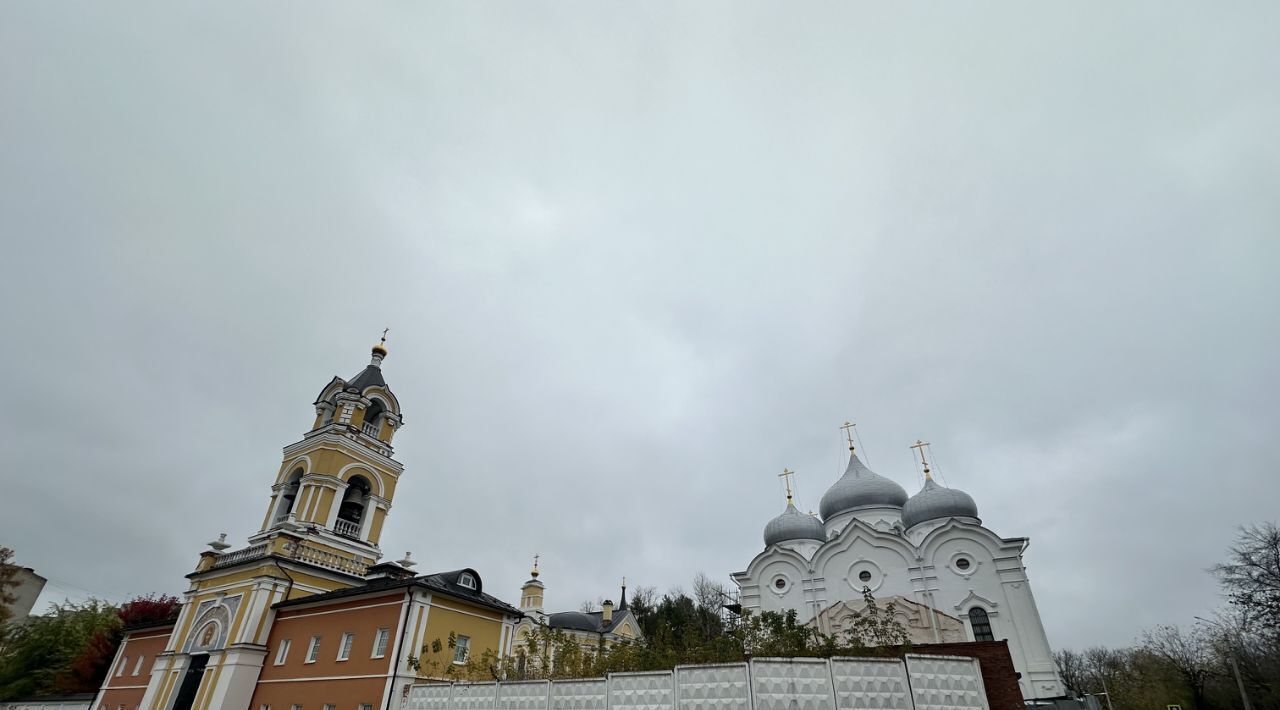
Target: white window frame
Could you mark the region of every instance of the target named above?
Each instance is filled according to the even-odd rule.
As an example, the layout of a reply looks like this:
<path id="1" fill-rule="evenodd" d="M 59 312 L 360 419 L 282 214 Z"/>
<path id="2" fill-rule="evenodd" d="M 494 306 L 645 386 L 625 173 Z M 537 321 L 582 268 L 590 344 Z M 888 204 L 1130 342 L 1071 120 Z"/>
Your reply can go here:
<path id="1" fill-rule="evenodd" d="M 373 710 L 373 705 L 368 703 L 362 703 L 358 705 L 358 710 Z"/>
<path id="2" fill-rule="evenodd" d="M 288 655 L 291 649 L 291 639 L 285 638 L 286 639 L 281 639 L 274 662 L 274 665 L 278 666 L 283 665 L 287 662 Z"/>
<path id="3" fill-rule="evenodd" d="M 458 635 L 455 639 L 455 655 L 453 661 L 454 664 L 465 664 L 469 657 L 469 650 L 470 636 Z"/>
<path id="4" fill-rule="evenodd" d="M 341 661 L 349 660 L 350 656 L 350 652 L 354 642 L 355 634 L 352 632 L 345 632 L 342 636 L 340 641 L 338 653 L 336 660 Z"/>
<path id="5" fill-rule="evenodd" d="M 459 586 L 460 586 L 474 590 L 476 589 L 476 583 L 475 578 L 471 573 L 465 572 L 459 575 L 458 582 Z"/>
<path id="6" fill-rule="evenodd" d="M 371 658 L 377 659 L 384 658 L 389 644 L 390 628 L 384 628 L 377 629 L 371 655 Z"/>
<path id="7" fill-rule="evenodd" d="M 139 676 L 145 657 L 144 655 L 138 655 L 134 668 L 131 675 L 134 676 Z"/>
<path id="8" fill-rule="evenodd" d="M 304 662 L 308 664 L 315 663 L 317 659 L 322 636 L 320 635 L 311 636 L 311 638 L 306 658 Z"/>
<path id="9" fill-rule="evenodd" d="M 121 660 L 116 670 L 115 677 L 122 677 L 128 664 L 128 656 L 121 656 Z"/>
<path id="10" fill-rule="evenodd" d="M 333 704 L 327 703 L 323 705 L 323 710 L 336 710 L 336 706 Z"/>

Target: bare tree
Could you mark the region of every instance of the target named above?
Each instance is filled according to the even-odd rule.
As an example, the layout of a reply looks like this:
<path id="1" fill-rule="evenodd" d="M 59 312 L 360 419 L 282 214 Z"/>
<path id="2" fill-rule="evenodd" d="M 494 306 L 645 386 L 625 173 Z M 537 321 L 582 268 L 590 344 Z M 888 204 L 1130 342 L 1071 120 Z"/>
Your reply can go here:
<path id="1" fill-rule="evenodd" d="M 1063 649 L 1053 653 L 1053 658 L 1063 682 L 1072 693 L 1077 697 L 1084 695 L 1088 690 L 1086 683 L 1086 676 L 1088 672 L 1087 664 L 1083 654 L 1069 649 Z"/>
<path id="2" fill-rule="evenodd" d="M 1241 527 L 1235 543 L 1231 549 L 1229 562 L 1212 567 L 1231 603 L 1244 613 L 1248 621 L 1274 642 L 1280 640 L 1280 529 L 1273 521 L 1261 524 Z"/>
<path id="3" fill-rule="evenodd" d="M 1192 696 L 1194 706 L 1199 710 L 1206 708 L 1205 686 L 1216 665 L 1217 661 L 1212 642 L 1203 629 L 1195 628 L 1190 631 L 1185 631 L 1175 626 L 1163 625 L 1144 632 L 1142 638 L 1142 650 L 1161 658 L 1186 684 Z"/>

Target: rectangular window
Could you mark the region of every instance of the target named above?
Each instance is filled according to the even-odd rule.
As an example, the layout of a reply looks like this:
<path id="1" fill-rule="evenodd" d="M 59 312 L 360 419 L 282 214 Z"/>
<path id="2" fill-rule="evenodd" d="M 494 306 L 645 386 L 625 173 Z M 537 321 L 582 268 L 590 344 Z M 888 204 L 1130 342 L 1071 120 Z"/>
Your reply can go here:
<path id="1" fill-rule="evenodd" d="M 317 635 L 311 638 L 306 660 L 305 663 L 315 663 L 318 654 L 321 638 L 321 636 Z"/>
<path id="2" fill-rule="evenodd" d="M 291 645 L 291 639 L 282 639 L 280 642 L 274 664 L 278 666 L 285 664 Z"/>
<path id="3" fill-rule="evenodd" d="M 373 710 L 372 704 L 358 704 L 358 710 Z"/>
<path id="4" fill-rule="evenodd" d="M 323 706 L 323 710 L 336 710 L 336 706 L 333 704 L 324 704 Z"/>
<path id="5" fill-rule="evenodd" d="M 390 628 L 379 628 L 376 633 L 372 656 L 374 658 L 382 658 L 385 656 L 389 640 Z"/>
<path id="6" fill-rule="evenodd" d="M 294 704 L 291 706 L 291 710 L 302 710 L 303 706 L 300 704 Z"/>
<path id="7" fill-rule="evenodd" d="M 260 710 L 270 710 L 270 705 L 268 704 L 263 704 L 260 706 Z"/>
<path id="8" fill-rule="evenodd" d="M 128 662 L 128 657 L 124 656 L 121 660 L 115 674 L 116 677 L 120 677 L 123 675 Z"/>
<path id="9" fill-rule="evenodd" d="M 469 636 L 457 635 L 455 645 L 455 655 L 453 662 L 457 664 L 461 664 L 466 662 L 468 657 L 469 643 Z"/>
<path id="10" fill-rule="evenodd" d="M 337 660 L 342 661 L 349 660 L 350 652 L 354 639 L 354 634 L 349 632 L 343 634 L 340 644 Z"/>
<path id="11" fill-rule="evenodd" d="M 139 656 L 136 661 L 135 666 L 132 672 L 132 676 L 139 676 L 143 663 L 145 656 Z"/>

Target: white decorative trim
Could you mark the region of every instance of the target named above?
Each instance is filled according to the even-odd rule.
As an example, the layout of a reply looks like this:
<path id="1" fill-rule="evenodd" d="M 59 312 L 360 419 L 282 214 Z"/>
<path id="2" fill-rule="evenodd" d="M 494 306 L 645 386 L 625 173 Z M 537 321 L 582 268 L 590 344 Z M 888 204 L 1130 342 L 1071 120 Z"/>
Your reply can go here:
<path id="1" fill-rule="evenodd" d="M 300 682 L 323 681 L 355 679 L 384 678 L 387 673 L 378 673 L 376 674 L 355 675 L 341 676 L 332 676 L 297 678 L 265 679 L 259 679 L 257 683 L 279 683 Z M 314 660 L 309 663 L 314 663 Z"/>
<path id="2" fill-rule="evenodd" d="M 1000 604 L 977 594 L 971 588 L 968 595 L 954 606 L 955 610 L 963 614 L 967 614 L 968 610 L 976 606 L 982 608 L 987 612 L 988 616 L 993 616 L 999 614 L 996 610 Z"/>
<path id="3" fill-rule="evenodd" d="M 375 608 L 402 604 L 404 601 L 403 594 L 401 596 L 392 601 L 333 610 L 324 611 L 292 613 L 289 609 L 282 609 L 276 621 L 277 624 L 292 620 L 314 616 L 349 612 L 362 609 Z M 321 604 L 331 603 L 331 601 L 325 600 L 321 600 Z M 288 617 L 283 615 L 288 613 Z"/>
<path id="4" fill-rule="evenodd" d="M 861 594 L 864 586 L 869 588 L 873 593 L 883 586 L 887 576 L 877 563 L 864 557 L 854 561 L 849 567 L 844 580 L 856 593 Z M 872 579 L 868 582 L 864 582 L 856 577 L 863 571 L 870 572 Z"/>
<path id="5" fill-rule="evenodd" d="M 947 568 L 953 573 L 966 579 L 971 578 L 979 569 L 983 562 L 978 560 L 975 555 L 966 549 L 960 549 L 953 553 L 946 564 Z M 963 570 L 956 565 L 957 561 L 962 558 L 967 559 L 970 564 L 969 570 Z"/>

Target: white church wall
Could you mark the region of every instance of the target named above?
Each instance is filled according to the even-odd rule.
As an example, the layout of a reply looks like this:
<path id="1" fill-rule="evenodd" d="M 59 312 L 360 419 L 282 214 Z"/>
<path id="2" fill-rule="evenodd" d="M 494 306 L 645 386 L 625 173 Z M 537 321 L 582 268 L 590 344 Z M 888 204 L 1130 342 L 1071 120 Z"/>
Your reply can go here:
<path id="1" fill-rule="evenodd" d="M 916 528 L 928 528 L 916 545 L 894 532 L 868 529 L 864 522 L 850 523 L 839 536 L 826 542 L 807 563 L 792 552 L 773 547 L 754 559 L 746 572 L 735 575 L 744 608 L 754 611 L 784 611 L 795 608 L 799 621 L 806 622 L 818 617 L 819 623 L 829 625 L 830 615 L 818 616 L 836 603 L 860 601 L 864 585 L 879 599 L 901 596 L 961 620 L 965 640 L 974 640 L 968 617 L 970 609 L 979 607 L 986 611 L 995 639 L 1007 640 L 1014 665 L 1024 675 L 1020 682 L 1025 698 L 1062 695 L 1050 649 L 1021 560 L 1025 539 L 1004 540 L 972 521 L 953 519 Z M 950 640 L 941 630 L 925 632 L 932 643 Z M 785 590 L 771 586 L 780 575 L 789 580 Z M 796 579 L 807 580 L 807 587 L 794 584 Z"/>

